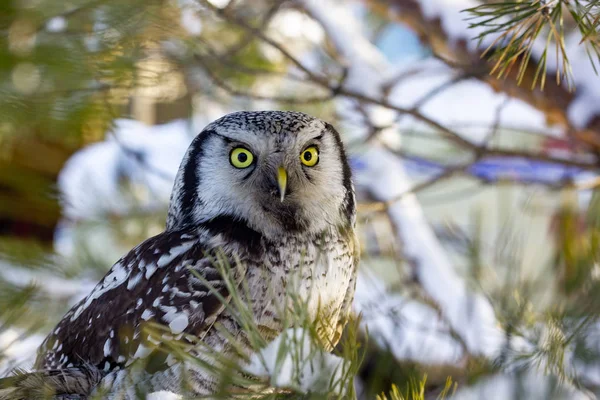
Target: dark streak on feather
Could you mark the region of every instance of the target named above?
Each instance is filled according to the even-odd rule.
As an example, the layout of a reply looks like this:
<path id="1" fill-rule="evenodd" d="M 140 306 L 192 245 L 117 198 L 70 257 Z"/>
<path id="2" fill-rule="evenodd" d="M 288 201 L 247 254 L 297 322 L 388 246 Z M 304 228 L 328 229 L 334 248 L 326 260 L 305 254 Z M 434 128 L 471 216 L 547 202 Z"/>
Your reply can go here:
<path id="1" fill-rule="evenodd" d="M 191 217 L 194 207 L 199 205 L 198 193 L 197 192 L 200 182 L 200 178 L 198 174 L 198 166 L 200 158 L 203 156 L 204 144 L 215 132 L 211 130 L 207 130 L 198 135 L 191 144 L 188 153 L 187 162 L 183 171 L 183 183 L 178 201 L 181 208 L 178 220 L 183 223 L 179 227 L 185 226 L 194 221 Z"/>
<path id="2" fill-rule="evenodd" d="M 337 145 L 341 162 L 343 169 L 343 185 L 346 190 L 345 198 L 343 203 L 345 207 L 344 212 L 344 216 L 351 222 L 354 213 L 355 207 L 351 177 L 351 172 L 344 149 L 344 147 L 339 134 L 331 124 L 325 123 L 326 128 L 332 135 Z"/>

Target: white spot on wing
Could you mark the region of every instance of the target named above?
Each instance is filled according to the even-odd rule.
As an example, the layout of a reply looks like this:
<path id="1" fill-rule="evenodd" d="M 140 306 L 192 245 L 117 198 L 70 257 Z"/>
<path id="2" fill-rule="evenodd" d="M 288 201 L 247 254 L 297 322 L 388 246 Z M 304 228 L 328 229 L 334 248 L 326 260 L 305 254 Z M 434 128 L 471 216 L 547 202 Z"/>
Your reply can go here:
<path id="1" fill-rule="evenodd" d="M 156 264 L 152 263 L 148 265 L 147 264 L 146 269 L 145 278 L 148 279 L 153 275 L 156 270 L 157 269 Z"/>
<path id="2" fill-rule="evenodd" d="M 168 264 L 172 261 L 178 256 L 182 254 L 191 248 L 195 242 L 191 241 L 189 242 L 185 242 L 178 246 L 172 248 L 168 253 L 161 255 L 157 263 L 158 267 L 161 268 Z"/>
<path id="3" fill-rule="evenodd" d="M 154 314 L 151 310 L 147 309 L 142 313 L 141 317 L 143 320 L 147 320 L 153 317 L 154 315 Z"/>
<path id="4" fill-rule="evenodd" d="M 177 316 L 178 312 L 179 311 L 177 307 L 173 306 L 160 306 L 160 308 L 165 314 L 162 318 L 168 323 L 169 323 Z"/>
<path id="5" fill-rule="evenodd" d="M 187 327 L 189 322 L 188 320 L 188 316 L 184 313 L 178 313 L 172 320 L 169 324 L 169 328 L 170 328 L 172 333 L 174 334 L 178 334 L 183 332 Z"/>
<path id="6" fill-rule="evenodd" d="M 102 296 L 105 293 L 118 287 L 125 282 L 130 272 L 120 263 L 116 263 L 112 268 L 110 273 L 99 283 L 85 300 L 86 301 L 76 309 L 70 320 L 72 322 L 78 318 L 91 304 L 95 300 Z"/>
<path id="7" fill-rule="evenodd" d="M 130 290 L 131 290 L 137 286 L 137 285 L 141 280 L 142 276 L 142 272 L 140 272 L 135 275 L 129 278 L 127 285 L 127 289 Z"/>
<path id="8" fill-rule="evenodd" d="M 111 340 L 110 338 L 106 340 L 106 341 L 103 348 L 103 353 L 105 357 L 108 357 L 111 353 L 112 349 L 111 344 Z"/>
<path id="9" fill-rule="evenodd" d="M 144 358 L 148 356 L 152 351 L 152 349 L 144 346 L 143 344 L 140 344 L 137 349 L 133 357 L 135 359 Z"/>
<path id="10" fill-rule="evenodd" d="M 166 359 L 166 362 L 168 366 L 173 366 L 177 361 L 177 359 L 170 353 L 169 353 Z"/>

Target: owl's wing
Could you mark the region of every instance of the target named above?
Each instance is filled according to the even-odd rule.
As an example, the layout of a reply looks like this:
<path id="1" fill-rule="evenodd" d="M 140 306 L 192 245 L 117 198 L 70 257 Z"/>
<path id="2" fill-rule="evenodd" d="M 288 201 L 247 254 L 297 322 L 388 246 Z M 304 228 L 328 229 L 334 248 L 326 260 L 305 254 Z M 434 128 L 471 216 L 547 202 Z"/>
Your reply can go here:
<path id="1" fill-rule="evenodd" d="M 147 322 L 156 322 L 167 326 L 165 340 L 184 334 L 190 334 L 202 339 L 225 307 L 223 300 L 228 301 L 230 294 L 214 254 L 206 255 L 202 241 L 193 233 L 179 231 L 164 233 L 147 240 L 118 261 L 90 294 L 67 313 L 41 346 L 36 364 L 37 368 L 63 368 L 87 363 L 107 372 L 118 368 L 123 368 L 135 360 L 148 356 L 158 343 L 155 336 L 149 337 L 142 328 Z M 244 274 L 243 269 L 235 267 L 238 260 L 225 260 L 232 269 L 232 283 L 238 286 Z"/>

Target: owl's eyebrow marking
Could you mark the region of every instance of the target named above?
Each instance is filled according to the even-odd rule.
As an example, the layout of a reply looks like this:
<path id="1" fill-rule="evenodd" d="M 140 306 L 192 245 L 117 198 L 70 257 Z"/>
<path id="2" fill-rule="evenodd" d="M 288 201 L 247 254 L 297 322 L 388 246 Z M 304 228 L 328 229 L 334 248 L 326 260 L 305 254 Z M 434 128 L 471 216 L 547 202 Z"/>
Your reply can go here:
<path id="1" fill-rule="evenodd" d="M 322 134 L 318 136 L 310 139 L 305 142 L 303 148 L 304 149 L 305 149 L 316 144 L 320 144 L 323 137 L 323 134 Z"/>
<path id="2" fill-rule="evenodd" d="M 212 133 L 216 136 L 219 137 L 228 144 L 234 142 L 234 140 L 226 136 L 219 134 L 215 132 L 216 133 Z"/>
<path id="3" fill-rule="evenodd" d="M 214 133 L 214 135 L 222 139 L 227 145 L 236 144 L 239 146 L 246 148 L 246 149 L 251 151 L 251 146 L 239 140 L 233 139 L 229 137 L 216 133 Z"/>

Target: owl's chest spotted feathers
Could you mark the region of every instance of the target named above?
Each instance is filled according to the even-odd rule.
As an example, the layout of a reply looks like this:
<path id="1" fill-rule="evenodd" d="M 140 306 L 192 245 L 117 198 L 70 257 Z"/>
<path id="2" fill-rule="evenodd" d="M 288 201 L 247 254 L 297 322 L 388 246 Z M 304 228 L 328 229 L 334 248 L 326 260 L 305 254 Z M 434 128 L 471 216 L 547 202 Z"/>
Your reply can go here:
<path id="1" fill-rule="evenodd" d="M 294 302 L 303 304 L 311 320 L 318 319 L 334 326 L 341 317 L 346 317 L 348 304 L 344 304 L 349 292 L 353 292 L 355 269 L 354 238 L 337 231 L 331 231 L 315 239 L 292 237 L 284 237 L 277 241 L 264 242 L 266 252 L 261 260 L 249 260 L 246 276 L 257 324 L 277 331 L 281 329 L 281 319 L 286 317 L 280 313 L 290 312 Z"/>

